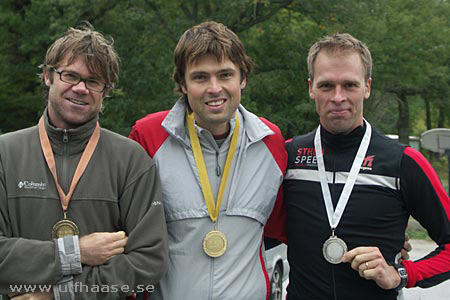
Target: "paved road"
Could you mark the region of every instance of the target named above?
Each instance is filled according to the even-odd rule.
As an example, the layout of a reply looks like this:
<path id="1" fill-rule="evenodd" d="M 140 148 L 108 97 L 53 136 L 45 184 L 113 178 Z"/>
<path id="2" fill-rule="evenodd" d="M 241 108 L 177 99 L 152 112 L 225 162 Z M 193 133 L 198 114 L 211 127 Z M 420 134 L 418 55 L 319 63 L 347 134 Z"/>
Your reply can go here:
<path id="1" fill-rule="evenodd" d="M 450 300 L 450 279 L 449 281 L 444 282 L 439 285 L 427 289 L 417 288 L 404 289 L 404 300 Z M 412 240 L 409 242 L 413 245 L 413 249 L 410 254 L 410 258 L 414 260 L 418 259 L 426 255 L 430 252 L 436 248 L 436 244 L 432 241 L 418 240 Z M 287 279 L 283 284 L 284 290 L 282 299 L 286 299 L 285 296 L 285 289 L 288 283 Z"/>

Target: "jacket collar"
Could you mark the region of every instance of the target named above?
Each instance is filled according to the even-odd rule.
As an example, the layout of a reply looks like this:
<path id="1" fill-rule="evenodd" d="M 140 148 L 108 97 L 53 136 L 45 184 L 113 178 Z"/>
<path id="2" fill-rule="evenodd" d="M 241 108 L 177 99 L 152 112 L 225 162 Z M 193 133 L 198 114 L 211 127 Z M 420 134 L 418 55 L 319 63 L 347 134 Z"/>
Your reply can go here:
<path id="1" fill-rule="evenodd" d="M 358 147 L 364 135 L 366 126 L 364 122 L 364 124 L 357 127 L 349 133 L 344 135 L 345 134 L 334 134 L 328 131 L 321 125 L 321 130 L 322 142 L 328 147 L 334 150 L 344 150 L 353 148 Z"/>
<path id="2" fill-rule="evenodd" d="M 187 130 L 187 112 L 188 104 L 186 96 L 181 96 L 172 108 L 162 123 L 163 128 L 171 135 L 183 141 L 190 146 Z M 242 118 L 241 122 L 241 126 L 249 140 L 250 143 L 258 141 L 269 135 L 276 134 L 255 115 L 247 110 L 241 105 L 239 105 L 238 110 Z"/>
<path id="3" fill-rule="evenodd" d="M 54 127 L 50 122 L 48 115 L 48 111 L 46 107 L 43 114 L 45 123 L 45 127 L 48 136 L 54 153 L 60 155 L 66 154 L 71 155 L 81 153 L 85 148 L 95 128 L 98 118 L 97 117 L 74 129 L 63 129 Z"/>

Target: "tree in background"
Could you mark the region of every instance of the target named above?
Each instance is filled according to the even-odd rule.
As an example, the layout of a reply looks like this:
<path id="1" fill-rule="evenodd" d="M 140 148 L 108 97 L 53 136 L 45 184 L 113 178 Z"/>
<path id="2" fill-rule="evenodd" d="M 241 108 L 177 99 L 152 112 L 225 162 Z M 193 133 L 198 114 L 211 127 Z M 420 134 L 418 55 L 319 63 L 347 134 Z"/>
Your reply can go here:
<path id="1" fill-rule="evenodd" d="M 450 8 L 447 0 L 308 0 L 230 0 L 226 2 L 215 0 L 133 0 L 80 0 L 75 2 L 63 0 L 18 1 L 4 0 L 0 3 L 0 98 L 0 133 L 35 125 L 43 107 L 40 82 L 36 74 L 49 44 L 69 26 L 75 26 L 85 19 L 93 24 L 96 29 L 114 37 L 117 50 L 122 59 L 119 87 L 105 101 L 105 114 L 101 116 L 102 126 L 127 136 L 133 121 L 151 112 L 170 108 L 178 97 L 173 92 L 174 85 L 171 80 L 173 64 L 172 53 L 178 39 L 187 28 L 206 20 L 214 20 L 224 23 L 240 36 L 257 65 L 242 98 L 243 103 L 254 112 L 278 124 L 286 138 L 312 130 L 318 122 L 313 101 L 308 96 L 306 57 L 310 45 L 323 35 L 338 32 L 348 32 L 367 43 L 374 56 L 373 92 L 365 107 L 368 120 L 387 133 L 399 133 L 402 141 L 411 133 L 417 134 L 429 127 L 449 127 L 449 22 Z"/>

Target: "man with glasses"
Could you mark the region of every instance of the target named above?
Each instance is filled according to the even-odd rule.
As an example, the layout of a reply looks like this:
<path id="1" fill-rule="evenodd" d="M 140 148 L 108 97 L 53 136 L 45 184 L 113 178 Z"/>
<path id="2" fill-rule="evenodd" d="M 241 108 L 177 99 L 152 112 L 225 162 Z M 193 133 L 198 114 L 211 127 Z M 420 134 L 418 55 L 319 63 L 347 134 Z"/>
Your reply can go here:
<path id="1" fill-rule="evenodd" d="M 111 88 L 112 86 L 110 84 L 102 82 L 101 80 L 89 78 L 90 79 L 84 79 L 80 77 L 77 73 L 74 73 L 70 71 L 59 71 L 55 68 L 51 68 L 55 73 L 59 74 L 61 82 L 62 81 L 68 83 L 72 85 L 78 85 L 81 80 L 85 83 L 86 88 L 94 92 L 97 92 L 102 93 L 107 89 Z"/>
<path id="2" fill-rule="evenodd" d="M 47 106 L 37 126 L 0 136 L 0 294 L 6 294 L 13 299 L 123 299 L 128 295 L 153 288 L 165 272 L 167 261 L 167 236 L 160 184 L 155 165 L 142 148 L 135 142 L 99 127 L 98 119 L 103 99 L 118 82 L 119 59 L 112 42 L 87 24 L 79 29 L 71 28 L 48 49 L 41 74 Z"/>

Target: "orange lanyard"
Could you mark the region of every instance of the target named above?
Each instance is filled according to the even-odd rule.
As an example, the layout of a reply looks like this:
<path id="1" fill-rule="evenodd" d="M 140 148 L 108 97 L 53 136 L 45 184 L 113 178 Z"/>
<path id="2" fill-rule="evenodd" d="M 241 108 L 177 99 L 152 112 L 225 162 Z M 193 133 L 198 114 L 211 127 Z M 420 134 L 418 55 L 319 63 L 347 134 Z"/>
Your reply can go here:
<path id="1" fill-rule="evenodd" d="M 97 121 L 96 126 L 84 151 L 78 164 L 75 172 L 67 195 L 63 191 L 59 183 L 57 175 L 56 165 L 53 152 L 45 127 L 44 123 L 44 119 L 45 118 L 41 117 L 38 124 L 40 141 L 42 150 L 46 160 L 48 166 L 53 176 L 59 195 L 64 212 L 67 212 L 68 205 L 76 186 L 78 182 L 85 170 L 89 162 L 98 143 L 100 135 L 100 127 Z"/>

